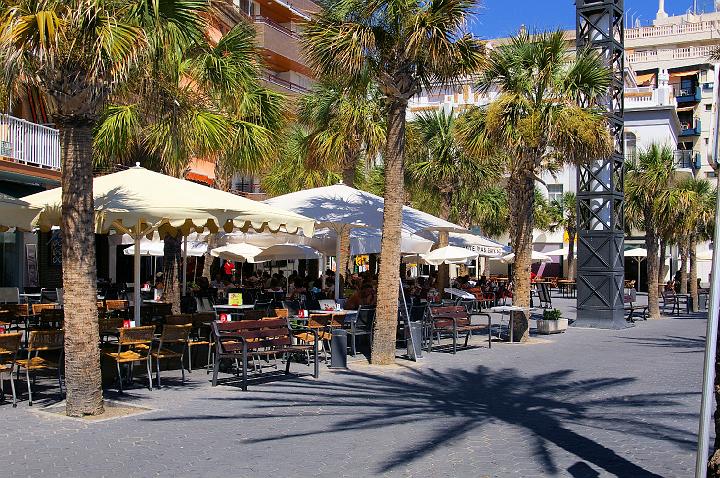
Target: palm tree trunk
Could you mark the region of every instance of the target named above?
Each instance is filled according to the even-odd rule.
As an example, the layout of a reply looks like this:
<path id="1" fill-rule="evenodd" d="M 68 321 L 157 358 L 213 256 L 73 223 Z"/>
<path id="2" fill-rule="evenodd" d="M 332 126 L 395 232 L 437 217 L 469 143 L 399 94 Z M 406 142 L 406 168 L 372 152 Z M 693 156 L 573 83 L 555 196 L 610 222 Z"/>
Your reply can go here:
<path id="1" fill-rule="evenodd" d="M 689 254 L 689 287 L 692 304 L 692 312 L 698 312 L 698 304 L 699 296 L 698 298 L 697 269 L 697 258 L 696 254 L 697 244 L 697 237 L 693 234 L 689 240 L 689 245 L 688 250 Z"/>
<path id="2" fill-rule="evenodd" d="M 511 228 L 510 235 L 515 256 L 515 261 L 513 267 L 513 305 L 529 308 L 530 304 L 530 277 L 532 261 L 532 236 L 534 219 L 533 215 L 534 203 L 534 180 L 532 176 L 526 175 L 519 178 L 511 178 L 508 183 L 508 197 L 511 220 Z M 525 342 L 529 337 L 529 313 L 521 312 L 513 314 L 513 328 L 514 340 Z"/>
<path id="3" fill-rule="evenodd" d="M 208 238 L 208 246 L 207 251 L 204 255 L 203 269 L 202 276 L 205 277 L 210 281 L 212 280 L 211 273 L 211 268 L 215 258 L 211 255 L 210 251 L 216 247 L 217 247 L 217 234 L 210 234 Z"/>
<path id="4" fill-rule="evenodd" d="M 445 288 L 448 288 L 450 284 L 449 273 L 449 264 L 442 264 L 438 267 L 437 284 L 437 288 L 440 292 L 442 294 Z M 452 200 L 452 192 L 442 192 L 441 196 L 440 213 L 440 217 L 445 220 L 449 220 Z M 439 233 L 438 247 L 442 248 L 449 245 L 449 233 L 444 231 Z"/>
<path id="5" fill-rule="evenodd" d="M 400 281 L 400 257 L 402 210 L 404 198 L 404 161 L 406 118 L 407 103 L 396 99 L 388 105 L 387 138 L 385 157 L 385 181 L 383 227 L 381 247 L 382 259 L 380 265 L 377 302 L 377 309 L 371 353 L 371 363 L 383 365 L 394 363 Z"/>
<path id="6" fill-rule="evenodd" d="M 658 255 L 658 239 L 655 230 L 655 224 L 652 218 L 652 211 L 645 211 L 645 245 L 647 253 L 646 263 L 647 270 L 648 292 L 648 312 L 649 318 L 656 319 L 660 319 L 659 300 L 658 275 L 658 264 L 659 260 Z"/>
<path id="7" fill-rule="evenodd" d="M 576 233 L 575 229 L 567 229 L 569 242 L 568 249 L 568 279 L 573 279 L 575 276 L 575 266 L 576 262 L 575 257 L 575 243 Z"/>
<path id="8" fill-rule="evenodd" d="M 660 243 L 660 258 L 659 267 L 658 284 L 660 285 L 665 283 L 665 277 L 667 276 L 669 269 L 669 265 L 666 265 L 667 255 L 667 240 L 661 238 Z"/>
<path id="9" fill-rule="evenodd" d="M 337 258 L 338 269 L 337 273 L 340 273 L 340 297 L 342 297 L 347 275 L 350 268 L 351 250 L 351 241 L 350 237 L 351 229 L 344 229 L 340 238 L 340 257 Z M 347 161 L 342 170 L 343 183 L 350 187 L 354 187 L 356 168 L 358 157 L 356 156 Z"/>
<path id="10" fill-rule="evenodd" d="M 680 267 L 680 287 L 679 292 L 682 294 L 688 294 L 688 283 L 687 262 L 688 256 L 687 252 L 688 248 L 686 243 L 683 243 L 680 247 L 681 258 Z"/>
<path id="11" fill-rule="evenodd" d="M 165 302 L 172 304 L 172 314 L 181 314 L 181 299 L 180 280 L 182 268 L 181 249 L 181 236 L 176 237 L 166 236 L 164 239 L 164 275 L 165 289 L 163 294 Z"/>
<path id="12" fill-rule="evenodd" d="M 65 358 L 65 379 L 67 395 L 66 412 L 68 416 L 98 415 L 104 413 L 100 363 L 98 318 L 96 305 L 97 295 L 93 188 L 92 125 L 60 124 L 62 151 L 62 219 L 61 223 L 64 300 Z"/>

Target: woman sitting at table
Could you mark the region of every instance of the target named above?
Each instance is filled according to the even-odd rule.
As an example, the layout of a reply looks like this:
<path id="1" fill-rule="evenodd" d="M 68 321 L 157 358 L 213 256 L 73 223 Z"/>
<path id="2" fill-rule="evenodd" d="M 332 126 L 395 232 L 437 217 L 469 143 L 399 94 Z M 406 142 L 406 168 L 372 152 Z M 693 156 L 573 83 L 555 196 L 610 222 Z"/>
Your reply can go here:
<path id="1" fill-rule="evenodd" d="M 345 304 L 345 309 L 350 310 L 357 310 L 361 306 L 375 306 L 376 302 L 376 296 L 375 291 L 371 283 L 366 282 L 349 298 Z"/>

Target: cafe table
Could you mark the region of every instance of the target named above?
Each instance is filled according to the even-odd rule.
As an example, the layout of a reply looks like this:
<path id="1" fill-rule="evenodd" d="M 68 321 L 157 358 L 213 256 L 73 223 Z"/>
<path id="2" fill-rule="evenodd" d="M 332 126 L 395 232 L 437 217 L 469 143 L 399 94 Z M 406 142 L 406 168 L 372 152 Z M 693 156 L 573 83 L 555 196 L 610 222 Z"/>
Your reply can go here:
<path id="1" fill-rule="evenodd" d="M 499 313 L 504 316 L 507 313 L 509 317 L 509 336 L 510 344 L 514 344 L 513 319 L 513 312 L 524 312 L 529 313 L 533 308 L 528 308 L 516 306 L 497 306 L 490 309 L 491 312 Z"/>

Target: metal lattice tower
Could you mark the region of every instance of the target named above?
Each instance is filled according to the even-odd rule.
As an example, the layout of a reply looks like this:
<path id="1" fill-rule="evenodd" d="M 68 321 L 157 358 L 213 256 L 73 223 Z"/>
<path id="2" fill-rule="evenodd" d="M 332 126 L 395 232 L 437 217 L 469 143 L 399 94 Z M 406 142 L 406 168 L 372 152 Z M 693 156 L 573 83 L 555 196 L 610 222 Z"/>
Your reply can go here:
<path id="1" fill-rule="evenodd" d="M 578 49 L 590 48 L 598 51 L 612 72 L 612 79 L 606 95 L 600 101 L 601 106 L 605 109 L 615 147 L 611 157 L 599 159 L 578 168 L 577 183 L 578 250 L 577 285 L 577 320 L 575 324 L 579 326 L 602 328 L 623 328 L 627 326 L 624 317 L 623 295 L 624 273 L 624 198 L 623 194 L 624 162 L 623 112 L 624 104 L 624 35 L 623 22 L 624 0 L 576 0 L 576 42 Z"/>

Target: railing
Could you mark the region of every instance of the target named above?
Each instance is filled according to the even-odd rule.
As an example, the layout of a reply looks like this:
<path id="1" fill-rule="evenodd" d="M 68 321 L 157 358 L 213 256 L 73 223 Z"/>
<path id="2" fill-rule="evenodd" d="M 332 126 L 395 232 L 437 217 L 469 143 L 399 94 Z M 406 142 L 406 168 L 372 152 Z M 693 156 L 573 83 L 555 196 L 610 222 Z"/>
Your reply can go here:
<path id="1" fill-rule="evenodd" d="M 653 38 L 677 35 L 685 35 L 694 33 L 711 32 L 718 30 L 720 27 L 720 23 L 711 21 L 687 23 L 676 25 L 650 26 L 637 28 L 632 28 L 626 29 L 625 34 L 626 39 Z"/>
<path id="2" fill-rule="evenodd" d="M 676 150 L 674 154 L 675 167 L 679 169 L 700 169 L 700 155 L 694 151 L 690 150 Z"/>
<path id="3" fill-rule="evenodd" d="M 60 169 L 60 151 L 59 130 L 23 120 L 4 114 L 0 114 L 0 156 L 31 165 L 54 169 Z"/>
<path id="4" fill-rule="evenodd" d="M 687 47 L 683 48 L 637 51 L 626 56 L 626 60 L 630 63 L 639 63 L 663 61 L 702 58 L 709 59 L 715 47 L 709 45 L 707 46 Z"/>
<path id="5" fill-rule="evenodd" d="M 294 32 L 286 27 L 278 23 L 273 20 L 263 16 L 256 15 L 252 17 L 253 21 L 256 23 L 261 23 L 269 26 L 275 29 L 280 32 L 297 39 L 299 37 L 298 33 Z"/>
<path id="6" fill-rule="evenodd" d="M 265 72 L 264 79 L 269 82 L 283 87 L 291 91 L 302 93 L 306 93 L 310 91 L 309 89 L 305 87 L 281 78 L 269 72 Z"/>

